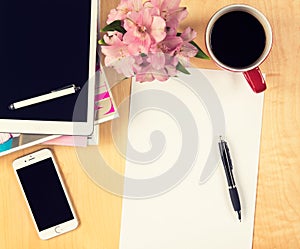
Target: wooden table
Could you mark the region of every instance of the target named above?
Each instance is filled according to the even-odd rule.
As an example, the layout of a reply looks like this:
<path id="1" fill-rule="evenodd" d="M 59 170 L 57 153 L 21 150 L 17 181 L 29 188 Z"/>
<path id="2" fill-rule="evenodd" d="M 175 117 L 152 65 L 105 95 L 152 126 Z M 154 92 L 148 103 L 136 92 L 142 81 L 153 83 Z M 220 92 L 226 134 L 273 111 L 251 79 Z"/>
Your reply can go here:
<path id="1" fill-rule="evenodd" d="M 251 5 L 264 12 L 273 27 L 274 37 L 274 45 L 270 55 L 261 68 L 267 75 L 268 89 L 265 93 L 265 99 L 259 169 L 259 175 L 256 210 L 253 248 L 257 249 L 278 248 L 300 248 L 300 84 L 299 80 L 300 76 L 299 64 L 300 58 L 300 0 L 284 0 L 256 1 L 242 1 Z M 35 231 L 28 211 L 14 176 L 11 164 L 14 159 L 43 147 L 37 146 L 0 158 L 0 248 L 7 249 L 64 249 L 118 249 L 122 198 L 105 191 L 97 186 L 83 171 L 77 158 L 75 149 L 67 147 L 51 147 L 57 158 L 64 178 L 80 220 L 80 226 L 74 231 L 47 241 L 40 240 Z M 204 49 L 204 30 L 211 15 L 221 7 L 238 1 L 223 0 L 215 1 L 183 0 L 181 5 L 188 7 L 189 17 L 182 23 L 182 27 L 189 26 L 193 27 L 198 33 L 197 43 Z M 111 122 L 100 125 L 101 137 L 100 149 L 113 167 L 119 172 L 123 173 L 125 161 L 117 153 L 113 145 L 110 130 Z M 118 105 L 125 98 L 129 96 L 130 83 L 127 79 L 113 88 L 113 95 Z M 117 6 L 118 0 L 102 1 L 102 27 L 109 10 Z M 193 60 L 193 64 L 205 68 L 216 68 L 214 64 L 210 61 Z M 120 129 L 126 129 L 126 123 Z"/>

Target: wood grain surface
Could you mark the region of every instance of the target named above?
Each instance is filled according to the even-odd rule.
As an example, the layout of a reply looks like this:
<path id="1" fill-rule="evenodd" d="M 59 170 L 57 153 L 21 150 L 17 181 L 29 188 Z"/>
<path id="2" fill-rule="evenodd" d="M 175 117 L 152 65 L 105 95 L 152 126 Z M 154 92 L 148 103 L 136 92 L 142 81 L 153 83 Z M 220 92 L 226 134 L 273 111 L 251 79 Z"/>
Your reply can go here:
<path id="1" fill-rule="evenodd" d="M 286 0 L 254 1 L 248 0 L 243 3 L 252 5 L 264 13 L 269 20 L 273 29 L 273 47 L 270 55 L 260 68 L 266 73 L 268 89 L 265 93 L 264 111 L 260 154 L 259 173 L 255 221 L 253 248 L 260 249 L 300 248 L 300 80 L 299 62 L 300 58 L 300 0 Z M 43 241 L 38 238 L 12 169 L 12 161 L 16 158 L 39 149 L 43 146 L 35 146 L 0 158 L 0 248 L 7 249 L 117 249 L 119 244 L 119 238 L 122 198 L 106 191 L 98 186 L 87 176 L 78 159 L 75 148 L 54 146 L 50 146 L 58 161 L 62 174 L 80 220 L 80 226 L 74 231 L 47 241 Z M 188 7 L 189 15 L 185 21 L 181 24 L 181 28 L 191 26 L 198 32 L 197 43 L 204 49 L 204 31 L 209 19 L 219 8 L 232 3 L 240 3 L 240 1 L 220 0 L 216 1 L 182 0 L 181 5 Z M 111 133 L 111 121 L 100 125 L 100 132 L 101 142 L 99 148 L 107 161 L 116 171 L 123 173 L 125 161 L 118 153 L 114 145 Z M 118 105 L 130 96 L 130 80 L 124 80 L 113 87 L 113 95 Z M 115 0 L 102 0 L 101 7 L 101 27 L 103 27 L 105 20 L 110 9 L 116 7 L 119 1 Z M 192 64 L 198 67 L 217 69 L 211 61 L 192 60 Z M 125 147 L 126 121 L 120 127 L 120 143 Z M 125 111 L 122 115 L 127 115 Z"/>

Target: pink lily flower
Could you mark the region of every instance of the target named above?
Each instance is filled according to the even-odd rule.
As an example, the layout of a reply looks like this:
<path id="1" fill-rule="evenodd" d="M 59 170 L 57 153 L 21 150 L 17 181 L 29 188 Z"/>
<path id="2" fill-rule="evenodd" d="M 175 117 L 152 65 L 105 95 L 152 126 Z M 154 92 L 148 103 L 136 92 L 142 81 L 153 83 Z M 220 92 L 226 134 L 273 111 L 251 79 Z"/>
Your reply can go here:
<path id="1" fill-rule="evenodd" d="M 186 7 L 180 7 L 180 1 L 182 0 L 150 0 L 154 7 L 158 8 L 160 10 L 160 14 L 166 21 L 167 27 L 172 29 L 176 29 L 178 26 L 180 21 L 181 21 L 187 17 L 188 13 Z"/>
<path id="2" fill-rule="evenodd" d="M 182 34 L 180 36 L 183 40 L 184 41 L 189 42 L 195 39 L 197 35 L 197 32 L 195 31 L 190 27 L 186 28 Z"/>
<path id="3" fill-rule="evenodd" d="M 163 18 L 159 16 L 153 16 L 150 8 L 145 8 L 137 12 L 133 11 L 127 15 L 127 17 L 124 21 L 124 27 L 127 32 L 124 34 L 123 41 L 128 45 L 128 49 L 131 55 L 137 55 L 141 53 L 148 54 L 149 50 L 152 43 L 157 43 L 161 41 L 165 38 L 166 34 L 165 30 L 166 24 Z"/>
<path id="4" fill-rule="evenodd" d="M 166 70 L 163 68 L 159 70 L 154 70 L 151 64 L 148 64 L 148 65 L 141 68 L 141 71 L 140 71 L 136 73 L 136 80 L 139 82 L 150 82 L 156 79 L 160 81 L 166 81 L 169 77 Z"/>
<path id="5" fill-rule="evenodd" d="M 114 9 L 110 13 L 107 20 L 108 24 L 118 20 L 117 25 L 121 25 L 121 27 L 114 27 L 111 25 L 102 30 L 116 30 L 113 32 L 108 31 L 100 44 L 102 44 L 102 52 L 105 56 L 105 65 L 115 68 L 117 72 L 121 73 L 127 77 L 136 76 L 137 81 L 141 82 L 157 80 L 164 81 L 173 76 L 177 76 L 178 70 L 185 73 L 185 69 L 180 66 L 186 67 L 189 63 L 189 59 L 195 56 L 198 52 L 197 46 L 194 46 L 192 42 L 195 38 L 197 34 L 193 29 L 187 28 L 178 36 L 178 28 L 179 24 L 188 14 L 186 7 L 179 7 L 181 0 L 120 0 L 120 4 Z"/>
<path id="6" fill-rule="evenodd" d="M 165 68 L 166 69 L 169 76 L 171 77 L 176 76 L 178 72 L 177 73 L 177 69 L 176 67 L 179 61 L 177 57 L 166 55 L 165 54 L 166 59 Z"/>
<path id="7" fill-rule="evenodd" d="M 151 47 L 151 51 L 154 52 L 161 51 L 166 54 L 170 56 L 176 56 L 184 66 L 188 66 L 189 58 L 194 57 L 197 53 L 198 52 L 197 48 L 190 43 L 197 35 L 197 34 L 194 30 L 190 28 L 186 28 L 183 33 L 179 36 L 175 35 L 177 34 L 172 35 L 168 35 L 163 41 L 156 45 Z"/>
<path id="8" fill-rule="evenodd" d="M 122 34 L 115 32 L 112 36 L 105 35 L 103 39 L 108 46 L 102 46 L 101 50 L 105 57 L 104 61 L 106 66 L 113 67 L 115 68 L 118 73 L 123 73 L 126 77 L 130 77 L 134 75 L 133 69 L 133 65 L 135 62 L 134 58 L 129 53 L 127 44 L 123 43 L 122 38 Z"/>
<path id="9" fill-rule="evenodd" d="M 197 35 L 197 33 L 191 28 L 189 27 L 184 30 L 184 32 L 179 36 L 181 37 L 183 41 L 179 50 L 178 53 L 179 60 L 181 61 L 184 66 L 189 66 L 189 58 L 193 57 L 197 54 L 198 50 L 197 48 L 190 43 Z"/>
<path id="10" fill-rule="evenodd" d="M 175 76 L 177 73 L 176 66 L 178 62 L 177 58 L 172 56 L 169 56 L 161 52 L 157 52 L 159 53 L 151 53 L 147 56 L 145 58 L 144 56 L 142 61 L 139 61 L 140 65 L 135 65 L 135 69 L 136 77 L 137 81 L 142 82 L 152 81 L 156 79 L 160 81 L 165 81 L 171 76 Z"/>
<path id="11" fill-rule="evenodd" d="M 169 55 L 174 56 L 177 54 L 180 49 L 180 48 L 182 45 L 183 41 L 181 37 L 174 35 L 170 36 L 168 35 L 163 41 L 159 43 L 155 46 L 151 48 L 153 53 L 157 49 Z"/>
<path id="12" fill-rule="evenodd" d="M 140 82 L 147 82 L 152 81 L 155 79 L 160 80 L 158 81 L 163 81 L 167 80 L 169 76 L 168 76 L 167 72 L 164 67 L 165 67 L 165 55 L 162 53 L 158 53 L 152 54 L 152 53 L 147 56 L 141 58 L 143 59 L 138 61 L 140 64 L 135 66 L 136 80 Z"/>
<path id="13" fill-rule="evenodd" d="M 128 16 L 126 15 L 132 11 L 134 11 L 138 12 L 143 6 L 143 1 L 141 0 L 121 0 L 120 4 L 118 5 L 116 9 L 112 9 L 109 14 L 108 16 L 107 23 L 108 24 L 112 23 L 113 21 L 120 20 L 122 21 L 123 20 Z"/>

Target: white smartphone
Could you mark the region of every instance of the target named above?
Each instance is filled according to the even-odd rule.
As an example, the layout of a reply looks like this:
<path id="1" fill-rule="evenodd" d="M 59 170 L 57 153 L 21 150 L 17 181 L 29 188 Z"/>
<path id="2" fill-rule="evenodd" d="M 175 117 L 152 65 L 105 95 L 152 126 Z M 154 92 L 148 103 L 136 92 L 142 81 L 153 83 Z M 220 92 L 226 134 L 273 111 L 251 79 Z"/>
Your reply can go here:
<path id="1" fill-rule="evenodd" d="M 78 221 L 60 174 L 52 153 L 49 149 L 44 149 L 17 159 L 13 163 L 14 170 L 33 219 L 35 227 L 40 238 L 44 240 L 51 238 L 75 229 L 78 225 Z"/>

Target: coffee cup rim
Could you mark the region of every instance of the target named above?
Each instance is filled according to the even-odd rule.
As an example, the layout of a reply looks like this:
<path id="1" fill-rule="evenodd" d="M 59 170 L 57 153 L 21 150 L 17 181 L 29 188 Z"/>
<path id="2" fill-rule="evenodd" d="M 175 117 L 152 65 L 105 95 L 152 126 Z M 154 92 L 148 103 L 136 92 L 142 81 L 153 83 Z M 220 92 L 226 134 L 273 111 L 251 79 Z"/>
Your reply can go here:
<path id="1" fill-rule="evenodd" d="M 273 44 L 272 29 L 270 24 L 268 20 L 264 14 L 255 8 L 249 5 L 243 4 L 232 4 L 223 7 L 216 12 L 214 14 L 210 19 L 207 25 L 205 33 L 205 39 L 206 47 L 211 58 L 221 67 L 230 71 L 241 72 L 249 71 L 257 67 L 266 59 L 270 52 Z M 210 37 L 212 28 L 215 22 L 223 15 L 230 12 L 234 11 L 239 10 L 244 11 L 254 16 L 262 25 L 264 29 L 266 36 L 266 45 L 264 50 L 260 57 L 253 63 L 247 67 L 241 68 L 237 68 L 231 67 L 225 64 L 218 60 L 214 54 L 211 48 L 210 43 Z"/>

